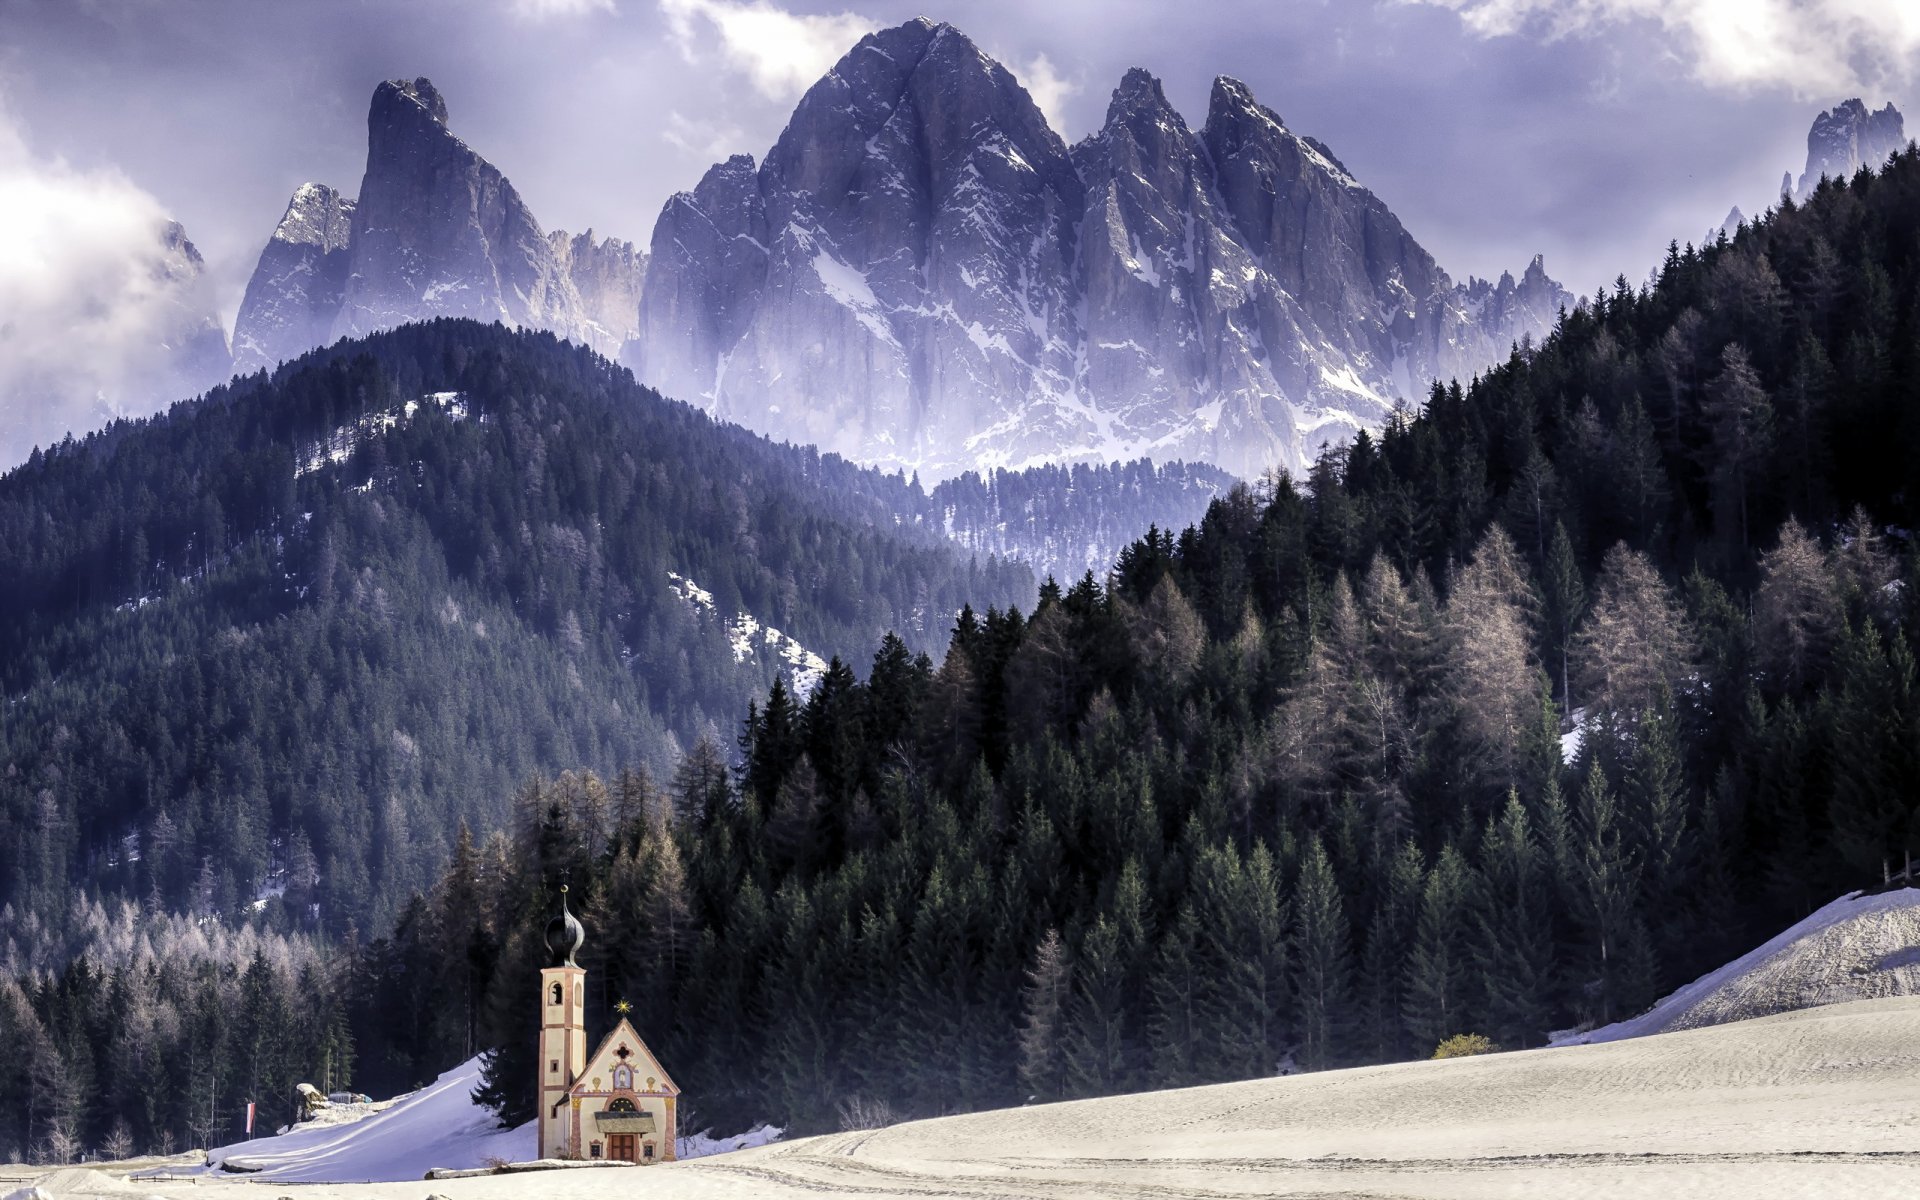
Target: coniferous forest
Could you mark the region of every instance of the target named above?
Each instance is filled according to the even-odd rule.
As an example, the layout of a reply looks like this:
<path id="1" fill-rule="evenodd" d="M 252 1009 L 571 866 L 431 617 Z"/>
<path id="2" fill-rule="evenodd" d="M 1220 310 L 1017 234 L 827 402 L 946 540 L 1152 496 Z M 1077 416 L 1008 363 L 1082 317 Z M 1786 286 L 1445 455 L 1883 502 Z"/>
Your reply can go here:
<path id="1" fill-rule="evenodd" d="M 1920 595 L 1920 154 L 1909 148 L 1882 173 L 1830 184 L 1704 249 L 1674 247 L 1650 283 L 1591 296 L 1543 343 L 1319 460 L 1307 478 L 1232 490 L 1187 529 L 1144 529 L 1106 576 L 1046 583 L 1033 606 L 993 597 L 994 573 L 937 577 L 976 601 L 938 631 L 893 625 L 913 604 L 886 591 L 891 633 L 853 649 L 859 622 L 782 616 L 842 655 L 804 698 L 775 683 L 729 720 L 663 765 L 636 739 L 628 700 L 568 773 L 526 775 L 527 755 L 477 775 L 443 845 L 408 843 L 445 870 L 369 877 L 417 884 L 379 920 L 341 930 L 332 866 L 302 871 L 237 935 L 158 915 L 194 894 L 188 868 L 142 914 L 98 903 L 73 915 L 74 963 L 0 984 L 0 1145 L 95 1145 L 197 1138 L 192 1107 L 82 1106 L 89 1039 L 112 1027 L 145 1070 L 201 1062 L 212 1112 L 334 1070 L 376 1094 L 417 1083 L 477 1051 L 491 1051 L 485 1093 L 509 1123 L 530 1117 L 539 936 L 565 878 L 588 929 L 591 1028 L 621 1000 L 687 1094 L 686 1129 L 770 1121 L 806 1133 L 881 1110 L 899 1117 L 1429 1055 L 1445 1037 L 1477 1032 L 1510 1049 L 1541 1045 L 1550 1030 L 1623 1018 L 1848 889 L 1878 887 L 1920 839 L 1920 698 L 1909 637 Z M 436 514 L 423 498 L 477 446 L 421 472 L 424 446 L 373 464 L 377 510 L 469 535 L 447 575 L 509 579 L 485 618 L 618 630 L 621 617 L 547 558 L 516 554 L 547 525 Z M 32 613 L 93 594 L 148 595 L 120 542 L 141 525 L 101 519 L 94 539 L 51 549 L 19 505 L 0 516 L 7 575 L 41 590 L 6 618 L 7 660 L 51 688 L 80 677 L 81 641 L 48 640 Z M 68 808 L 51 765 L 86 778 L 115 734 L 102 725 L 6 769 L 8 854 L 23 855 Z M 459 384 L 502 426 L 582 419 L 524 397 L 517 362 L 560 353 L 538 338 L 479 349 Z M 149 552 L 184 565 L 205 545 L 355 605 L 354 581 L 277 557 L 271 533 L 239 553 L 204 522 L 147 536 Z M 0 481 L 0 495 L 84 503 L 110 446 L 89 441 Z M 224 638 L 237 665 L 273 660 L 248 647 L 284 633 L 227 633 L 192 605 L 170 663 L 207 661 Z M 312 523 L 341 539 L 382 536 L 371 505 L 318 496 Z M 380 375 L 344 353 L 308 403 L 341 406 Z M 505 511 L 582 485 L 563 469 L 507 491 Z M 448 355 L 476 329 L 432 326 L 392 337 Z M 423 751 L 415 771 L 454 769 L 478 731 Z M 102 895 L 143 899 L 145 850 Z M 505 694 L 533 687 L 507 662 L 485 681 Z M 374 818 L 391 789 L 352 782 L 332 795 L 366 795 Z M 901 585 L 878 561 L 849 591 Z M 615 457 L 612 417 L 582 443 Z M 444 672 L 429 645 L 382 643 Z M 225 399 L 162 426 L 184 436 Z M 388 603 L 440 606 L 445 587 Z M 644 537 L 690 537 L 662 518 Z M 432 390 L 402 373 L 395 397 Z M 159 938 L 192 953 L 142 954 Z M 689 565 L 709 589 L 722 567 Z M 355 664 L 373 648 L 329 648 Z"/>

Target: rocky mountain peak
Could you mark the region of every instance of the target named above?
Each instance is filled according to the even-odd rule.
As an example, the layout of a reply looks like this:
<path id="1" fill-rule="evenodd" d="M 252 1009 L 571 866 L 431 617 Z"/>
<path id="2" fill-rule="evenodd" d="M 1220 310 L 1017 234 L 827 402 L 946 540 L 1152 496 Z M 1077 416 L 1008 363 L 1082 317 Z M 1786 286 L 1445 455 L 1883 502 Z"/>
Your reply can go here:
<path id="1" fill-rule="evenodd" d="M 428 78 L 420 77 L 412 80 L 398 79 L 384 81 L 376 87 L 369 118 L 379 120 L 407 114 L 417 109 L 441 126 L 447 125 L 448 113 L 444 99 Z"/>
<path id="2" fill-rule="evenodd" d="M 274 240 L 299 245 L 312 245 L 327 251 L 343 248 L 349 244 L 351 235 L 351 218 L 355 203 L 352 198 L 342 196 L 336 189 L 324 184 L 306 183 L 296 189 L 273 236 Z"/>
<path id="3" fill-rule="evenodd" d="M 1270 136 L 1274 131 L 1287 132 L 1279 116 L 1259 103 L 1247 85 L 1229 76 L 1220 76 L 1215 79 L 1210 92 L 1208 114 L 1203 129 L 1210 146 L 1216 142 L 1236 148 L 1243 138 Z"/>
<path id="4" fill-rule="evenodd" d="M 1903 116 L 1890 101 L 1879 111 L 1870 110 L 1860 98 L 1852 98 L 1820 114 L 1811 125 L 1807 140 L 1808 152 L 1806 168 L 1800 180 L 1797 198 L 1803 200 L 1809 197 L 1823 177 L 1845 181 L 1863 166 L 1876 169 L 1906 144 Z"/>
<path id="5" fill-rule="evenodd" d="M 200 252 L 187 236 L 183 225 L 177 221 L 167 220 L 161 228 L 161 244 L 166 252 L 159 273 L 165 278 L 196 276 L 204 270 L 204 260 Z"/>
<path id="6" fill-rule="evenodd" d="M 1159 127 L 1176 125 L 1183 133 L 1187 130 L 1184 120 L 1167 100 L 1161 81 L 1145 69 L 1136 67 L 1128 70 L 1112 94 L 1106 114 L 1104 129 L 1126 126 L 1138 129 L 1148 125 Z"/>
<path id="7" fill-rule="evenodd" d="M 233 343 L 233 368 L 243 373 L 268 368 L 330 340 L 350 267 L 354 202 L 326 184 L 306 183 L 295 190 L 249 281 L 236 319 Z"/>

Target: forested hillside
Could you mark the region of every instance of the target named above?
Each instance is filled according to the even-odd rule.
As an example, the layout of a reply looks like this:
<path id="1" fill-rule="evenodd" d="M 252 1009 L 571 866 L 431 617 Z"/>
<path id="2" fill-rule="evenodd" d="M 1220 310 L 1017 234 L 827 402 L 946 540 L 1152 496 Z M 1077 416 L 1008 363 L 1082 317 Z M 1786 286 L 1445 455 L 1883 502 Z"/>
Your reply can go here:
<path id="1" fill-rule="evenodd" d="M 277 900 L 295 927 L 386 929 L 410 890 L 425 887 L 444 866 L 461 820 L 496 827 L 513 790 L 534 774 L 578 766 L 669 765 L 704 732 L 726 729 L 781 665 L 726 620 L 743 613 L 825 657 L 862 648 L 890 629 L 937 653 L 961 604 L 986 593 L 1006 604 L 1033 594 L 1025 566 L 970 560 L 900 515 L 905 482 L 751 436 L 637 387 L 623 369 L 550 338 L 449 320 L 342 345 L 214 391 L 202 400 L 44 452 L 0 480 L 0 878 L 0 946 L 33 933 L 13 962 L 58 961 L 73 889 L 205 916 Z M 688 602 L 670 571 L 708 593 L 715 616 Z"/>
<path id="2" fill-rule="evenodd" d="M 538 940 L 562 877 L 581 903 L 595 1029 L 621 999 L 687 1094 L 686 1128 L 774 1120 L 802 1133 L 887 1111 L 902 1116 L 1425 1055 L 1450 1034 L 1479 1032 L 1508 1047 L 1538 1045 L 1552 1028 L 1624 1016 L 1844 890 L 1878 885 L 1918 839 L 1920 712 L 1912 653 L 1920 452 L 1920 155 L 1909 149 L 1882 174 L 1831 185 L 1703 251 L 1674 249 L 1652 286 L 1594 296 L 1550 337 L 1469 386 L 1436 390 L 1423 411 L 1320 461 L 1306 480 L 1222 497 L 1194 529 L 1146 532 L 1107 577 L 1046 589 L 1030 614 L 983 597 L 956 622 L 937 664 L 897 637 L 869 644 L 866 680 L 837 663 L 804 702 L 777 686 L 733 725 L 734 743 L 697 742 L 670 775 L 568 776 L 520 790 L 508 831 L 457 842 L 451 868 L 379 937 L 297 984 L 291 964 L 259 976 L 246 1010 L 278 1014 L 293 1049 L 239 1072 L 202 1023 L 143 1018 L 126 1052 L 223 1062 L 216 1092 L 274 1094 L 323 1068 L 314 1014 L 345 1011 L 362 1087 L 418 1082 L 479 1046 L 496 1046 L 489 1093 L 511 1121 L 530 1115 Z M 75 970 L 0 1005 L 0 1034 L 52 1061 L 88 1031 L 70 1013 L 169 1012 L 192 989 L 160 972 Z M 0 1138 L 101 1140 L 114 1112 L 50 1105 L 73 1080 L 0 1073 Z M 186 1135 L 178 1116 L 135 1116 L 134 1140 Z M 113 744 L 96 729 L 79 733 L 62 766 Z"/>

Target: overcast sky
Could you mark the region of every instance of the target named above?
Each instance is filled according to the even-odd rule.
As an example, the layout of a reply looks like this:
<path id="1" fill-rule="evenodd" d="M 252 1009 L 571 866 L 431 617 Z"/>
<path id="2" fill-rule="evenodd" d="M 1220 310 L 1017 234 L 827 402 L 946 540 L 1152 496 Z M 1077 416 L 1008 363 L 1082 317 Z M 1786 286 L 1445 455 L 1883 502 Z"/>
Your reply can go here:
<path id="1" fill-rule="evenodd" d="M 1123 70 L 1138 64 L 1162 78 L 1171 101 L 1198 125 L 1215 74 L 1240 77 L 1295 130 L 1322 139 L 1454 276 L 1494 276 L 1544 252 L 1550 273 L 1584 294 L 1621 273 L 1642 280 L 1669 238 L 1697 238 L 1734 204 L 1753 214 L 1770 202 L 1784 170 L 1802 170 L 1806 129 L 1817 111 L 1851 95 L 1908 106 L 1920 57 L 1920 2 L 1897 0 L 1114 0 L 991 0 L 929 8 L 923 0 L 159 0 L 0 0 L 0 306 L 24 293 L 7 282 L 8 239 L 34 223 L 10 219 L 26 197 L 81 190 L 171 213 L 206 254 L 221 311 L 229 323 L 254 260 L 296 185 L 314 179 L 356 193 L 364 164 L 366 103 L 381 78 L 429 75 L 448 101 L 451 127 L 510 177 L 544 225 L 646 240 L 663 200 L 730 152 L 764 153 L 802 91 L 865 31 L 922 14 L 956 24 L 1021 77 L 1070 142 L 1096 129 Z M 39 247 L 43 274 L 58 275 L 59 246 Z"/>

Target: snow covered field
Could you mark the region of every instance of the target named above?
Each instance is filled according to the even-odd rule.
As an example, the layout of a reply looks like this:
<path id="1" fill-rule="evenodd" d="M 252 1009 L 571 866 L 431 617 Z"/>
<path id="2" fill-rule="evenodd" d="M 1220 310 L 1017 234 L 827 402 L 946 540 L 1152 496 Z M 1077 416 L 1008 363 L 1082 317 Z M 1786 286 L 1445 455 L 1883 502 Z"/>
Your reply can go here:
<path id="1" fill-rule="evenodd" d="M 605 1200 L 642 1193 L 657 1198 L 979 1197 L 1123 1200 L 1134 1197 L 1336 1196 L 1464 1200 L 1468 1198 L 1746 1198 L 1911 1195 L 1920 1171 L 1920 997 L 1869 1000 L 1654 1036 L 1443 1062 L 1401 1064 L 969 1115 L 786 1143 L 670 1165 L 434 1181 L 299 1187 L 300 1200 L 420 1200 L 431 1192 L 457 1200 L 559 1197 Z M 142 1183 L 162 1196 L 278 1197 L 277 1184 L 252 1177 L 208 1176 L 195 1183 Z"/>

